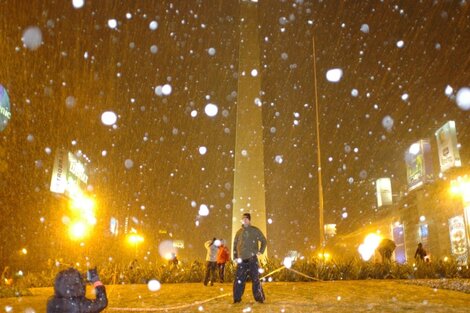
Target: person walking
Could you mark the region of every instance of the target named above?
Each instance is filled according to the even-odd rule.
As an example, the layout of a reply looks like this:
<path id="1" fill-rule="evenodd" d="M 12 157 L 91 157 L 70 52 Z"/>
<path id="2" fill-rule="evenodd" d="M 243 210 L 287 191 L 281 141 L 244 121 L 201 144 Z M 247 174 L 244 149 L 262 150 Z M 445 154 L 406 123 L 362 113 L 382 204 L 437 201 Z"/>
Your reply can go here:
<path id="1" fill-rule="evenodd" d="M 427 254 L 424 248 L 423 247 L 422 243 L 418 243 L 418 247 L 417 248 L 414 256 L 416 261 L 419 262 L 424 262 L 425 258 Z"/>
<path id="2" fill-rule="evenodd" d="M 96 268 L 88 270 L 87 275 L 87 280 L 92 283 L 95 289 L 95 299 L 89 299 L 85 297 L 86 291 L 86 283 L 79 271 L 73 268 L 69 268 L 58 273 L 55 279 L 54 288 L 54 295 L 47 301 L 47 313 L 97 313 L 102 311 L 107 307 L 108 301 L 105 288 L 99 278 Z"/>
<path id="3" fill-rule="evenodd" d="M 391 262 L 392 255 L 396 247 L 396 245 L 394 241 L 387 238 L 383 238 L 385 239 L 382 239 L 378 247 L 377 246 L 377 250 L 380 254 L 382 259 L 382 263 L 386 264 L 390 264 Z"/>
<path id="4" fill-rule="evenodd" d="M 225 270 L 225 265 L 230 259 L 230 255 L 228 249 L 225 245 L 225 241 L 221 239 L 221 244 L 218 249 L 217 256 L 217 265 L 219 277 L 219 281 L 222 283 L 224 282 Z"/>
<path id="5" fill-rule="evenodd" d="M 265 251 L 267 243 L 266 238 L 259 228 L 251 225 L 251 217 L 250 213 L 244 213 L 242 217 L 242 226 L 236 233 L 233 244 L 233 256 L 237 263 L 236 274 L 233 287 L 233 297 L 234 303 L 240 303 L 243 295 L 248 274 L 250 275 L 252 282 L 252 290 L 254 298 L 257 302 L 262 303 L 265 301 L 265 297 L 259 277 L 259 265 L 258 256 L 261 256 Z"/>
<path id="6" fill-rule="evenodd" d="M 217 245 L 218 240 L 216 238 L 213 238 L 213 239 L 205 242 L 205 247 L 207 251 L 206 258 L 206 271 L 204 281 L 204 285 L 207 286 L 210 280 L 210 284 L 212 287 L 217 278 L 216 277 L 217 257 L 218 247 L 218 243 Z"/>

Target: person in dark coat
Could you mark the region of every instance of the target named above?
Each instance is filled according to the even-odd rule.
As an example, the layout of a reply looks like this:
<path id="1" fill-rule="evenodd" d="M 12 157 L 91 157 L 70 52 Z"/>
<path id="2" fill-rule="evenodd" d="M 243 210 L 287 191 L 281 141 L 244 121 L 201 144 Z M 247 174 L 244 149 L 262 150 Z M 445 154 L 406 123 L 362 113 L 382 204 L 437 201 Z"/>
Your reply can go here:
<path id="1" fill-rule="evenodd" d="M 96 294 L 96 299 L 89 299 L 85 297 L 86 291 L 86 283 L 79 271 L 73 268 L 69 268 L 58 273 L 55 279 L 54 288 L 54 295 L 47 301 L 47 313 L 97 313 L 102 311 L 107 307 L 108 301 L 106 294 L 105 286 L 100 281 L 96 268 L 92 269 L 87 272 L 87 279 L 93 284 Z"/>
<path id="2" fill-rule="evenodd" d="M 242 226 L 237 232 L 234 239 L 233 248 L 233 258 L 237 261 L 237 265 L 233 287 L 233 297 L 234 303 L 240 303 L 244 292 L 246 280 L 248 275 L 251 277 L 252 283 L 252 292 L 256 301 L 263 304 L 265 300 L 265 295 L 262 288 L 259 276 L 259 265 L 258 256 L 260 256 L 266 251 L 267 240 L 266 238 L 259 228 L 251 225 L 251 215 L 248 213 L 244 213 L 242 219 Z"/>
<path id="3" fill-rule="evenodd" d="M 418 243 L 418 246 L 415 253 L 415 256 L 414 256 L 417 262 L 423 262 L 427 254 L 424 248 L 423 247 L 422 243 Z"/>
<path id="4" fill-rule="evenodd" d="M 390 263 L 391 261 L 392 255 L 396 247 L 396 245 L 394 241 L 386 238 L 382 239 L 382 240 L 377 248 L 377 250 L 380 254 L 382 258 L 382 262 L 385 263 Z"/>

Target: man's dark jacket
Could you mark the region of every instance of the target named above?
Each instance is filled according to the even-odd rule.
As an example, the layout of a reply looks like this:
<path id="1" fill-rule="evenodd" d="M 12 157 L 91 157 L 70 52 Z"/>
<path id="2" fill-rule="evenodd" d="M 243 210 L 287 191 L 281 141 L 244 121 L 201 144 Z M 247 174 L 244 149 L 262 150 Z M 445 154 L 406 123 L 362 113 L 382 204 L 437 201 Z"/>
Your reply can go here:
<path id="1" fill-rule="evenodd" d="M 47 305 L 47 313 L 98 313 L 105 309 L 108 303 L 105 288 L 100 282 L 95 284 L 96 299 L 88 299 L 85 297 L 86 291 L 86 284 L 80 273 L 75 269 L 71 268 L 58 273 L 55 280 L 54 291 L 55 292 L 54 296 L 49 299 Z"/>

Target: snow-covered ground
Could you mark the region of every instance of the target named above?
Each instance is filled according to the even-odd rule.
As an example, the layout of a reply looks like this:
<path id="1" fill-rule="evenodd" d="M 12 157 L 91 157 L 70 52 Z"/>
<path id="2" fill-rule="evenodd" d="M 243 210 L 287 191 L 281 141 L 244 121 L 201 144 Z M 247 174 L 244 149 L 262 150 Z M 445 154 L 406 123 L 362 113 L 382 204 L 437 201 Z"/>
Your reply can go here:
<path id="1" fill-rule="evenodd" d="M 109 298 L 109 306 L 105 312 L 216 312 L 220 313 L 239 312 L 374 312 L 470 312 L 470 294 L 462 292 L 410 284 L 406 281 L 382 280 L 369 280 L 365 281 L 340 281 L 301 283 L 289 283 L 283 282 L 265 283 L 264 287 L 267 300 L 264 304 L 256 303 L 251 294 L 251 284 L 247 284 L 242 303 L 232 304 L 231 284 L 217 284 L 212 287 L 205 287 L 200 283 L 176 284 L 164 284 L 158 291 L 150 291 L 147 285 L 115 285 L 107 286 Z M 52 294 L 52 288 L 32 288 L 33 296 L 20 298 L 8 298 L 0 299 L 0 307 L 2 312 L 13 312 L 40 313 L 45 312 L 47 298 Z"/>

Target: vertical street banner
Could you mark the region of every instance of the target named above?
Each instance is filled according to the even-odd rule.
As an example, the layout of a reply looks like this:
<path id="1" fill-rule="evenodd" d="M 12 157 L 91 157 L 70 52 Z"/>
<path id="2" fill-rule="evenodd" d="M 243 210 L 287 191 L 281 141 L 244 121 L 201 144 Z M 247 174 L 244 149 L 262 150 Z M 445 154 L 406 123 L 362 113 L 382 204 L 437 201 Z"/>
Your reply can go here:
<path id="1" fill-rule="evenodd" d="M 461 161 L 457 143 L 456 126 L 454 121 L 449 121 L 435 132 L 437 144 L 439 159 L 441 173 L 449 169 L 453 167 L 461 167 Z"/>
<path id="2" fill-rule="evenodd" d="M 424 139 L 417 142 L 413 143 L 405 153 L 405 158 L 407 174 L 408 186 L 408 190 L 410 191 L 417 188 L 421 186 L 425 183 L 433 180 L 433 170 L 431 148 L 430 142 L 428 139 Z"/>
<path id="3" fill-rule="evenodd" d="M 464 218 L 463 216 L 456 216 L 449 219 L 449 231 L 451 247 L 451 253 L 456 259 L 459 264 L 466 265 L 468 256 L 468 247 L 465 229 Z"/>
<path id="4" fill-rule="evenodd" d="M 395 242 L 396 246 L 394 253 L 395 253 L 395 259 L 397 263 L 404 264 L 406 261 L 406 257 L 405 236 L 405 232 L 404 225 L 402 224 L 396 224 L 392 226 L 392 230 L 393 240 Z"/>
<path id="5" fill-rule="evenodd" d="M 0 84 L 0 131 L 3 131 L 6 127 L 10 119 L 11 119 L 10 102 L 8 94 L 5 88 Z"/>
<path id="6" fill-rule="evenodd" d="M 392 189 L 391 182 L 390 178 L 386 177 L 388 178 L 380 178 L 376 180 L 376 187 L 377 207 L 379 208 L 383 206 L 391 205 L 393 204 L 392 197 Z"/>
<path id="7" fill-rule="evenodd" d="M 50 187 L 50 191 L 55 193 L 64 194 L 66 189 L 67 183 L 66 174 L 68 165 L 67 158 L 67 152 L 63 149 L 58 149 L 56 152 L 55 157 Z"/>

